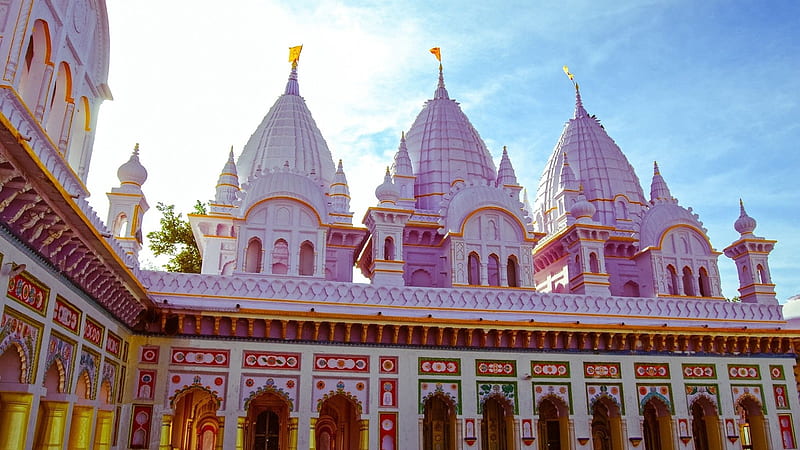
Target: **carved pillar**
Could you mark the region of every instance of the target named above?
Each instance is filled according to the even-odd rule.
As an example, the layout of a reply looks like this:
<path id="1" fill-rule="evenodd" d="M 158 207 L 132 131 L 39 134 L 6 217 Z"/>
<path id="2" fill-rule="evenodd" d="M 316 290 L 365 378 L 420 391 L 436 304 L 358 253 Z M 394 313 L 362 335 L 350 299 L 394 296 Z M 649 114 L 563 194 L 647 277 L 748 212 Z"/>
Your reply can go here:
<path id="1" fill-rule="evenodd" d="M 92 419 L 94 411 L 93 407 L 87 406 L 75 405 L 73 408 L 68 448 L 74 450 L 89 450 L 91 446 L 91 435 Z"/>
<path id="2" fill-rule="evenodd" d="M 360 439 L 359 440 L 359 450 L 369 450 L 369 419 L 362 419 L 359 424 Z"/>
<path id="3" fill-rule="evenodd" d="M 97 413 L 94 442 L 94 449 L 101 450 L 110 450 L 112 442 L 113 418 L 113 411 L 105 410 L 99 410 Z"/>
<path id="4" fill-rule="evenodd" d="M 297 417 L 290 417 L 288 423 L 288 441 L 289 450 L 297 450 L 298 446 L 298 426 L 299 426 Z"/>
<path id="5" fill-rule="evenodd" d="M 42 400 L 39 405 L 40 409 L 39 422 L 37 426 L 36 434 L 37 448 L 46 449 L 59 449 L 63 448 L 66 423 L 66 418 L 69 405 L 69 402 L 49 401 Z"/>
<path id="6" fill-rule="evenodd" d="M 241 416 L 237 418 L 236 448 L 236 450 L 244 450 L 245 433 L 244 429 L 247 421 L 247 417 L 241 417 Z"/>
<path id="7" fill-rule="evenodd" d="M 162 418 L 161 428 L 161 432 L 159 450 L 172 450 L 171 440 L 172 436 L 171 435 L 172 418 L 173 419 L 172 415 L 164 415 Z"/>
<path id="8" fill-rule="evenodd" d="M 0 448 L 11 450 L 22 450 L 25 448 L 29 417 L 31 410 L 33 395 L 29 393 L 3 392 L 0 395 L 0 430 L 4 430 L 0 434 Z"/>

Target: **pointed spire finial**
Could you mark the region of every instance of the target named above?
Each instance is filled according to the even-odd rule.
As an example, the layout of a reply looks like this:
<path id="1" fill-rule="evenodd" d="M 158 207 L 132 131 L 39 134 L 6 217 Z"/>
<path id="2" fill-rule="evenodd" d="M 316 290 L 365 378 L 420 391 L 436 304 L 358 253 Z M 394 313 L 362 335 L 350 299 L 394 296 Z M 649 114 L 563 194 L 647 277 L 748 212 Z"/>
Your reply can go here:
<path id="1" fill-rule="evenodd" d="M 229 156 L 229 160 L 233 161 L 234 157 L 234 148 L 232 144 L 230 149 Z"/>
<path id="2" fill-rule="evenodd" d="M 401 131 L 401 141 L 405 141 L 405 132 L 403 131 Z"/>
<path id="3" fill-rule="evenodd" d="M 133 151 L 133 155 L 138 156 L 139 154 L 139 143 L 137 142 L 134 147 Z"/>
<path id="4" fill-rule="evenodd" d="M 658 166 L 657 161 L 654 161 L 654 175 L 660 175 L 659 167 Z"/>
<path id="5" fill-rule="evenodd" d="M 740 197 L 739 201 L 740 205 L 740 214 L 739 218 L 735 221 L 734 225 L 734 229 L 738 232 L 743 236 L 752 234 L 756 227 L 757 223 L 755 219 L 749 216 L 745 210 L 742 199 Z"/>
<path id="6" fill-rule="evenodd" d="M 443 76 L 443 68 L 441 62 L 441 51 L 439 47 L 434 47 L 429 50 L 436 57 L 439 62 L 439 78 L 437 88 L 435 92 L 434 99 L 449 99 L 449 95 L 445 87 Z"/>

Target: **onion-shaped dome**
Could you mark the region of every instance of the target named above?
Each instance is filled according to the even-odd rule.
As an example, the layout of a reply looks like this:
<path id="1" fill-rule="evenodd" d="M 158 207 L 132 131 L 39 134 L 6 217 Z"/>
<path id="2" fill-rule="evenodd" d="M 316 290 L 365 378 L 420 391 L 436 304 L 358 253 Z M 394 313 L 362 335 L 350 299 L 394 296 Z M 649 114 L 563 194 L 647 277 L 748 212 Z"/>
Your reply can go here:
<path id="1" fill-rule="evenodd" d="M 604 128 L 594 116 L 590 116 L 583 107 L 579 91 L 576 89 L 576 105 L 574 117 L 568 121 L 556 146 L 547 163 L 540 181 L 534 206 L 536 213 L 546 217 L 549 212 L 556 211 L 558 206 L 556 198 L 561 190 L 562 172 L 565 166 L 563 160 L 565 154 L 569 153 L 569 167 L 583 184 L 588 201 L 603 200 L 595 203 L 600 224 L 616 226 L 616 215 L 612 200 L 619 195 L 625 196 L 631 204 L 645 208 L 645 198 L 639 180 L 629 162 L 615 142 L 609 137 Z M 556 220 L 545 220 L 549 227 L 555 227 Z M 545 229 L 552 234 L 557 229 Z"/>
<path id="2" fill-rule="evenodd" d="M 139 144 L 136 143 L 130 159 L 119 167 L 117 174 L 119 180 L 122 185 L 129 184 L 133 184 L 137 186 L 140 186 L 147 180 L 148 172 L 140 162 L 139 157 Z"/>
<path id="3" fill-rule="evenodd" d="M 570 209 L 570 213 L 577 222 L 587 222 L 591 221 L 596 209 L 594 205 L 586 199 L 582 186 L 581 186 L 575 202 Z"/>
<path id="4" fill-rule="evenodd" d="M 742 235 L 752 235 L 757 225 L 756 220 L 748 215 L 747 214 L 743 205 L 743 202 L 740 198 L 740 214 L 739 218 L 735 221 L 734 225 L 734 229 Z"/>
<path id="5" fill-rule="evenodd" d="M 496 182 L 496 172 L 492 158 L 484 142 L 456 101 L 450 99 L 444 84 L 442 73 L 440 69 L 438 86 L 433 99 L 427 101 L 406 136 L 407 146 L 416 177 L 415 188 L 418 209 L 438 211 L 443 195 L 450 191 L 450 187 L 458 181 L 471 182 Z"/>
<path id="6" fill-rule="evenodd" d="M 241 178 L 246 181 L 257 173 L 259 168 L 264 171 L 283 166 L 287 160 L 291 167 L 301 173 L 312 175 L 324 186 L 329 186 L 333 180 L 335 169 L 331 153 L 304 100 L 299 94 L 296 68 L 293 67 L 284 94 L 275 102 L 245 146 L 237 162 Z"/>
<path id="7" fill-rule="evenodd" d="M 399 190 L 392 181 L 392 177 L 388 166 L 385 173 L 384 182 L 377 187 L 375 191 L 375 194 L 381 205 L 392 205 L 396 203 L 400 196 L 400 192 Z"/>

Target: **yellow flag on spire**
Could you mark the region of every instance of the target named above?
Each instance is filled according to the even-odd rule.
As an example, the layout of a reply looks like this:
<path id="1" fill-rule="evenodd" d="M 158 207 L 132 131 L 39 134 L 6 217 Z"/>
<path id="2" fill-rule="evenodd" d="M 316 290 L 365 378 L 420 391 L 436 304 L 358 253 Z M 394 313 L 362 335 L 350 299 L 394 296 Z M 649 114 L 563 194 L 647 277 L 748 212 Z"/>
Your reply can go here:
<path id="1" fill-rule="evenodd" d="M 441 62 L 441 51 L 439 47 L 434 47 L 430 49 L 430 52 L 436 57 L 439 62 Z"/>
<path id="2" fill-rule="evenodd" d="M 572 73 L 571 74 L 567 65 L 564 65 L 563 68 L 564 73 L 566 74 L 571 81 L 574 81 L 574 76 Z"/>
<path id="3" fill-rule="evenodd" d="M 295 64 L 298 62 L 303 45 L 299 45 L 299 46 L 290 47 L 289 50 L 289 62 Z"/>

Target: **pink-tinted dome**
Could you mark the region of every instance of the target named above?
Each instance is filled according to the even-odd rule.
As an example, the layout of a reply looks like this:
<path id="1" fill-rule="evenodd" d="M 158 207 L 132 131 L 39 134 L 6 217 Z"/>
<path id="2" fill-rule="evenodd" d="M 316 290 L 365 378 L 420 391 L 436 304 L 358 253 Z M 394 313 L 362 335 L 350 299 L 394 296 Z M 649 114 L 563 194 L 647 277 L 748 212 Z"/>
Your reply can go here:
<path id="1" fill-rule="evenodd" d="M 406 143 L 416 177 L 415 190 L 418 208 L 425 210 L 438 210 L 442 195 L 446 194 L 454 181 L 476 182 L 483 181 L 494 183 L 496 179 L 495 167 L 491 156 L 484 142 L 456 101 L 450 99 L 444 84 L 443 77 L 440 70 L 439 83 L 433 99 L 426 102 L 406 136 Z"/>
<path id="2" fill-rule="evenodd" d="M 333 179 L 335 168 L 331 153 L 304 100 L 299 94 L 296 69 L 293 68 L 284 94 L 278 98 L 247 143 L 237 162 L 241 180 L 245 182 L 259 170 L 268 171 L 277 167 L 282 168 L 287 161 L 290 168 L 299 172 L 313 176 L 326 186 L 330 185 Z"/>
<path id="3" fill-rule="evenodd" d="M 735 221 L 734 225 L 734 229 L 742 235 L 748 235 L 753 233 L 757 225 L 756 220 L 748 215 L 745 210 L 742 200 L 740 198 L 740 214 L 739 218 Z"/>
<path id="4" fill-rule="evenodd" d="M 569 153 L 569 166 L 583 187 L 587 200 L 593 203 L 598 212 L 597 216 L 600 223 L 611 226 L 616 226 L 616 215 L 612 201 L 619 195 L 625 196 L 632 205 L 644 206 L 646 201 L 639 180 L 629 162 L 615 142 L 611 139 L 597 119 L 587 113 L 582 104 L 580 93 L 576 91 L 576 104 L 575 115 L 566 125 L 541 177 L 534 208 L 537 214 L 544 215 L 558 207 L 555 199 L 561 188 L 562 172 L 565 166 L 564 155 Z M 546 229 L 545 232 L 555 232 L 555 229 Z M 556 222 L 548 221 L 551 225 Z"/>

